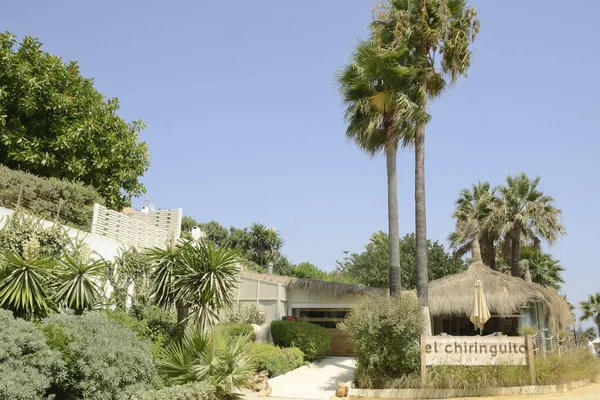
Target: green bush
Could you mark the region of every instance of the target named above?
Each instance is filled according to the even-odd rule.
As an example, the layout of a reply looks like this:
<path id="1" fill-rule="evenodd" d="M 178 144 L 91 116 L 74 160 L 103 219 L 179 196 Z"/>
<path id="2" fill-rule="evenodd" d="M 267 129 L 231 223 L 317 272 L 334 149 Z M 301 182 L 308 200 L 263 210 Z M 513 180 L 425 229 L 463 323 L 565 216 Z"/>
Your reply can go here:
<path id="1" fill-rule="evenodd" d="M 251 355 L 257 372 L 265 370 L 269 371 L 269 376 L 273 377 L 287 373 L 301 366 L 304 362 L 304 356 L 301 350 L 297 348 L 284 348 L 262 343 L 254 343 L 251 349 Z"/>
<path id="2" fill-rule="evenodd" d="M 237 304 L 231 308 L 226 310 L 222 321 L 225 322 L 255 324 L 259 325 L 263 323 L 263 322 L 259 316 L 257 306 L 254 304 L 246 306 L 241 304 Z"/>
<path id="3" fill-rule="evenodd" d="M 62 200 L 60 211 L 59 221 L 67 225 L 78 228 L 87 229 L 91 226 L 94 203 L 105 203 L 96 190 L 86 185 L 50 178 L 43 178 L 25 172 L 12 170 L 0 164 L 0 206 L 13 209 L 17 206 L 20 191 L 22 186 L 20 206 L 29 212 L 42 218 L 54 221 L 56 217 L 60 201 Z"/>
<path id="4" fill-rule="evenodd" d="M 137 393 L 125 398 L 128 400 L 214 400 L 216 395 L 214 386 L 206 382 L 194 382 L 177 386 L 168 387 L 158 390 L 150 390 Z"/>
<path id="5" fill-rule="evenodd" d="M 37 329 L 33 323 L 19 319 L 15 319 L 10 311 L 0 310 L 0 400 L 37 400 L 43 398 L 47 390 L 53 381 L 53 377 L 58 377 L 63 366 L 61 358 L 59 353 L 50 349 L 42 332 Z"/>
<path id="6" fill-rule="evenodd" d="M 253 327 L 249 324 L 241 323 L 220 323 L 219 325 L 227 335 L 228 334 L 233 337 L 238 337 L 248 335 L 251 341 L 255 341 L 256 339 Z"/>
<path id="7" fill-rule="evenodd" d="M 396 379 L 418 371 L 420 361 L 419 338 L 424 326 L 424 316 L 418 299 L 411 295 L 398 297 L 376 296 L 364 299 L 357 307 L 353 308 L 345 322 L 345 327 L 348 331 L 355 348 L 357 365 L 357 375 L 360 387 L 384 387 L 390 379 Z"/>
<path id="8" fill-rule="evenodd" d="M 157 377 L 149 344 L 136 337 L 135 333 L 97 312 L 91 312 L 78 316 L 56 313 L 43 321 L 41 327 L 47 338 L 48 345 L 53 349 L 59 351 L 66 365 L 61 377 L 61 381 L 51 387 L 50 393 L 55 394 L 58 399 L 102 400 L 113 400 L 134 390 L 152 389 L 157 381 Z"/>
<path id="9" fill-rule="evenodd" d="M 39 245 L 39 254 L 45 256 L 58 257 L 62 255 L 64 251 L 73 247 L 71 240 L 61 227 L 54 227 L 50 229 L 45 229 L 42 225 L 41 221 L 37 218 L 25 215 L 21 210 L 17 210 L 13 215 L 5 217 L 4 225 L 0 230 L 0 252 L 4 252 L 14 250 L 23 256 L 23 249 L 25 244 L 35 237 Z"/>
<path id="10" fill-rule="evenodd" d="M 275 321 L 271 323 L 271 333 L 274 344 L 283 347 L 295 347 L 301 350 L 307 361 L 313 361 L 321 359 L 329 352 L 331 345 L 331 335 L 327 329 L 312 323 L 296 321 Z"/>

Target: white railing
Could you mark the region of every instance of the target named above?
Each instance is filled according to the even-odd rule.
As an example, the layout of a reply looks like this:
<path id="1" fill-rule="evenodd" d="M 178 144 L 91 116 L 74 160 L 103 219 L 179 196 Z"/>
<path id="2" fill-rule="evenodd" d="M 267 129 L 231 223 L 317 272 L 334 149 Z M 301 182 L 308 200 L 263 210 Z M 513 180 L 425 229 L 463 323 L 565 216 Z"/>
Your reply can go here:
<path id="1" fill-rule="evenodd" d="M 92 223 L 91 233 L 110 238 L 126 244 L 140 248 L 147 248 L 151 247 L 166 248 L 171 238 L 170 232 L 140 221 L 129 216 L 109 209 L 99 204 L 95 204 Z"/>

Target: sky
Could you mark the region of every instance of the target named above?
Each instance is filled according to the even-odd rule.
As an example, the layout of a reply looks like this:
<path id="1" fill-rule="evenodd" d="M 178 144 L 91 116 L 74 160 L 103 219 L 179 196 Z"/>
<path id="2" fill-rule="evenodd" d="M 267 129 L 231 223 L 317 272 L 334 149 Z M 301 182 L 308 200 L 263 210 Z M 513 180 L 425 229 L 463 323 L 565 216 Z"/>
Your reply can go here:
<path id="1" fill-rule="evenodd" d="M 346 62 L 358 38 L 366 38 L 373 0 L 281 1 L 119 1 L 85 2 L 70 0 L 55 2 L 22 0 L 3 3 L 0 15 L 0 29 L 39 38 L 48 52 L 79 62 L 83 75 L 95 78 L 96 87 L 107 97 L 119 97 L 121 116 L 128 120 L 142 119 L 147 126 L 140 137 L 149 144 L 152 165 L 142 179 L 149 193 L 133 203 L 139 207 L 147 200 L 159 208 L 180 208 L 199 221 L 216 220 L 225 226 L 245 227 L 257 221 L 280 230 L 286 243 L 283 252 L 294 262 L 309 261 L 329 271 L 345 251 L 360 252 L 373 232 L 387 229 L 387 202 L 384 157 L 369 158 L 345 138 L 343 107 L 335 83 L 335 74 Z M 598 123 L 600 118 L 600 81 L 598 77 L 597 24 L 600 2 L 585 0 L 572 7 L 558 0 L 470 0 L 478 9 L 481 27 L 468 74 L 429 107 L 432 119 L 426 130 L 426 174 L 428 237 L 446 244 L 453 227 L 451 216 L 459 190 L 481 180 L 501 185 L 506 175 L 522 172 L 541 177 L 540 189 L 555 198 L 568 233 L 549 250 L 566 267 L 564 290 L 573 304 L 600 290 L 598 262 L 600 171 Z M 400 235 L 414 232 L 414 163 L 411 149 L 403 150 L 398 157 Z"/>

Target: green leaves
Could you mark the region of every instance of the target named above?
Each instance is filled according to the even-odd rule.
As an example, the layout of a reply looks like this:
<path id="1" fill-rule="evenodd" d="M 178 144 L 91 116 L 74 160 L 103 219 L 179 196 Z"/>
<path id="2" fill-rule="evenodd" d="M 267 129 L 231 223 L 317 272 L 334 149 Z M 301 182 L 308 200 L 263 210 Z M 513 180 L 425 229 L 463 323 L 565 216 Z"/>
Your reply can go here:
<path id="1" fill-rule="evenodd" d="M 81 313 L 85 310 L 91 310 L 96 306 L 101 296 L 101 292 L 98 283 L 99 278 L 103 276 L 105 272 L 106 266 L 104 262 L 95 260 L 91 260 L 84 262 L 65 254 L 59 262 L 59 268 L 56 275 L 58 284 L 56 288 L 55 298 L 58 303 L 63 304 L 77 313 Z"/>
<path id="2" fill-rule="evenodd" d="M 0 36 L 0 117 L 0 163 L 47 177 L 65 178 L 72 181 L 79 181 L 96 188 L 105 199 L 109 207 L 120 209 L 129 202 L 128 195 L 135 196 L 145 192 L 144 186 L 138 180 L 150 165 L 147 143 L 137 141 L 144 124 L 140 121 L 127 122 L 117 115 L 119 104 L 116 98 L 106 100 L 93 86 L 93 80 L 82 76 L 76 63 L 64 63 L 61 58 L 44 52 L 39 41 L 31 37 L 24 37 L 19 47 L 15 36 L 7 32 Z"/>

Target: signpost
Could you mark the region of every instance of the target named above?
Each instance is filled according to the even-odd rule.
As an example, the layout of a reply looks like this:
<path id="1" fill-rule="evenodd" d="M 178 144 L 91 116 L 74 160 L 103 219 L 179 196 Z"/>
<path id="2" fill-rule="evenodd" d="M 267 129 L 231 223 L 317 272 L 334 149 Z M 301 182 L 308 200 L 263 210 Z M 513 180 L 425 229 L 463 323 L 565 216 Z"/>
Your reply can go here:
<path id="1" fill-rule="evenodd" d="M 532 383 L 535 386 L 535 376 L 532 338 L 528 335 L 516 337 L 488 336 L 421 336 L 421 376 L 424 384 L 426 380 L 427 366 L 446 365 L 477 366 L 488 365 L 529 365 Z"/>

